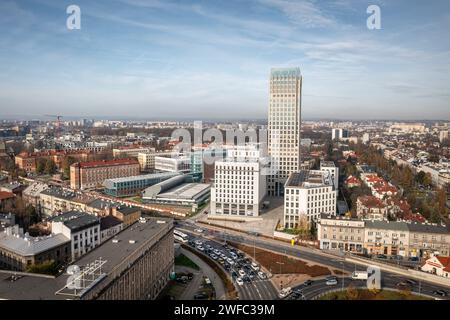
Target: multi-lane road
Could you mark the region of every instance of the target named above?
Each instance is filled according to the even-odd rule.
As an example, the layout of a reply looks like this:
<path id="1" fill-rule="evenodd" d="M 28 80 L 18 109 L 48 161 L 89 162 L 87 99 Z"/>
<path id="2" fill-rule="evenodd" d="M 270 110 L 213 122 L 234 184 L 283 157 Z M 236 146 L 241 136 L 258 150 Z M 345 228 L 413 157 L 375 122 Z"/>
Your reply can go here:
<path id="1" fill-rule="evenodd" d="M 205 235 L 218 241 L 217 243 L 227 240 L 248 245 L 254 245 L 260 248 L 291 256 L 325 265 L 350 273 L 357 270 L 364 271 L 366 268 L 344 260 L 343 258 L 330 256 L 316 251 L 316 250 L 289 245 L 268 239 L 248 236 L 239 234 L 236 232 L 226 232 L 205 226 L 200 227 L 206 231 Z M 241 299 L 261 299 L 265 296 L 270 299 L 277 299 L 276 289 L 272 287 L 275 292 L 267 296 L 265 292 L 269 291 L 267 284 L 265 290 L 263 286 L 255 284 L 240 289 Z M 448 299 L 449 297 L 434 296 L 433 292 L 437 290 L 442 290 L 449 292 L 449 287 L 423 281 L 415 280 L 415 284 L 411 285 L 411 292 L 424 294 L 442 299 Z M 312 285 L 302 289 L 306 298 L 310 299 L 319 294 L 330 290 L 331 288 L 325 284 L 325 280 L 316 280 Z M 404 276 L 389 272 L 383 271 L 381 283 L 383 288 L 390 288 L 395 289 L 398 283 L 403 281 L 408 278 Z M 186 230 L 193 230 L 199 228 L 198 226 L 191 222 L 181 223 L 181 227 Z M 344 278 L 344 288 L 351 282 L 351 278 Z M 365 284 L 360 281 L 353 280 L 353 284 Z M 338 285 L 342 286 L 341 278 Z M 271 288 L 269 292 L 273 292 Z"/>

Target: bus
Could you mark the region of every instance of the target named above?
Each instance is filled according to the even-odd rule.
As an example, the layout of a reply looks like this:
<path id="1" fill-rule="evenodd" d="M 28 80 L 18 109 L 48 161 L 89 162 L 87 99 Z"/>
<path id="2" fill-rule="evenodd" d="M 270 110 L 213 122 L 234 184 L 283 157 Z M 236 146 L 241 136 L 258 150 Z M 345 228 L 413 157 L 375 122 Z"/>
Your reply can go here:
<path id="1" fill-rule="evenodd" d="M 174 239 L 179 241 L 183 243 L 187 243 L 189 239 L 188 240 L 188 235 L 176 229 L 174 231 Z"/>

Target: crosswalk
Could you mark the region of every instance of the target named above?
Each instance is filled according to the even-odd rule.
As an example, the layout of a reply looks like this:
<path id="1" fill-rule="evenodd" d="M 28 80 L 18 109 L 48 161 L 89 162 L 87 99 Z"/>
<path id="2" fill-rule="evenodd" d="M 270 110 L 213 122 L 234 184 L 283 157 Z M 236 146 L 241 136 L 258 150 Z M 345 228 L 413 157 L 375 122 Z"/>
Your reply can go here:
<path id="1" fill-rule="evenodd" d="M 245 283 L 240 286 L 238 284 L 239 300 L 272 300 L 277 299 L 278 295 L 277 291 L 269 280 L 256 280 L 249 283 Z"/>

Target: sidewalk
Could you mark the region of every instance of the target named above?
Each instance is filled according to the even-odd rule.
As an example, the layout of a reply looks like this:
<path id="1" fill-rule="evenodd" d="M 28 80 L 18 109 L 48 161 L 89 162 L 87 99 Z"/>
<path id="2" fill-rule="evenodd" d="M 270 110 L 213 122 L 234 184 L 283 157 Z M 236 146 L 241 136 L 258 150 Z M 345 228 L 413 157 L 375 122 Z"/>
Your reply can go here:
<path id="1" fill-rule="evenodd" d="M 181 248 L 181 253 L 190 259 L 199 266 L 204 275 L 208 277 L 211 281 L 214 287 L 216 294 L 216 300 L 226 300 L 226 293 L 224 285 L 219 277 L 213 269 L 200 258 L 196 255 L 187 250 Z"/>

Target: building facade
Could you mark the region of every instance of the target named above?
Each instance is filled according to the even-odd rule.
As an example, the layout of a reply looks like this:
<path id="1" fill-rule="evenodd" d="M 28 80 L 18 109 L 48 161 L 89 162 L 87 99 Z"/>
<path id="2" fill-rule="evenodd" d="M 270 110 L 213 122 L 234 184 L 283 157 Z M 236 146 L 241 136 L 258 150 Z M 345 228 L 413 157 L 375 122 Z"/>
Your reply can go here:
<path id="1" fill-rule="evenodd" d="M 173 172 L 186 173 L 190 172 L 191 162 L 191 156 L 169 157 L 155 156 L 155 170 L 165 172 Z"/>
<path id="2" fill-rule="evenodd" d="M 329 172 L 334 183 L 335 189 L 337 190 L 339 186 L 339 169 L 335 164 L 333 161 L 321 161 L 320 166 L 320 170 Z"/>
<path id="3" fill-rule="evenodd" d="M 285 185 L 284 208 L 284 227 L 288 229 L 297 228 L 299 224 L 302 215 L 306 216 L 309 221 L 315 221 L 319 218 L 321 213 L 336 215 L 336 202 L 337 194 L 334 187 L 334 183 L 329 172 L 317 170 L 302 170 L 302 171 L 291 174 Z"/>
<path id="4" fill-rule="evenodd" d="M 364 221 L 346 217 L 340 217 L 328 214 L 322 214 L 317 224 L 317 232 L 321 250 L 336 250 L 348 252 L 362 253 L 364 246 Z"/>
<path id="5" fill-rule="evenodd" d="M 271 70 L 270 81 L 269 111 L 268 126 L 268 150 L 272 164 L 272 173 L 268 178 L 268 194 L 271 196 L 282 196 L 284 193 L 284 185 L 290 174 L 296 172 L 300 169 L 300 144 L 301 110 L 302 78 L 299 68 L 280 68 Z"/>
<path id="6" fill-rule="evenodd" d="M 135 176 L 139 174 L 139 162 L 135 159 L 118 159 L 106 161 L 80 162 L 72 164 L 70 167 L 70 178 L 71 188 L 84 190 L 88 189 L 103 188 L 103 182 L 107 179 L 111 179 L 123 177 Z"/>

